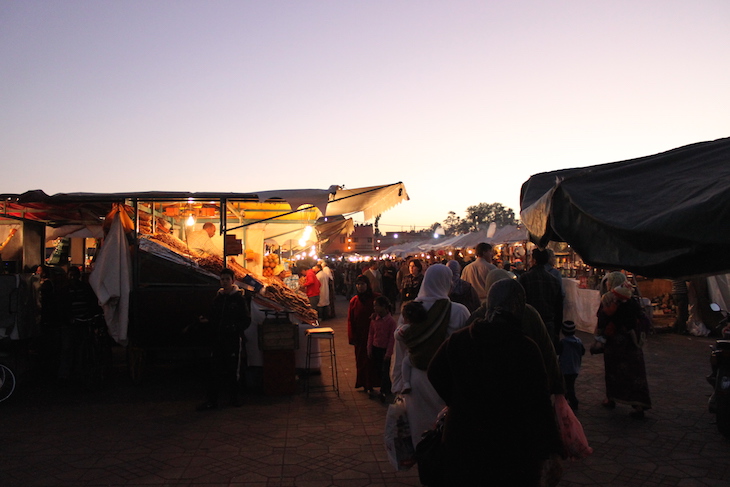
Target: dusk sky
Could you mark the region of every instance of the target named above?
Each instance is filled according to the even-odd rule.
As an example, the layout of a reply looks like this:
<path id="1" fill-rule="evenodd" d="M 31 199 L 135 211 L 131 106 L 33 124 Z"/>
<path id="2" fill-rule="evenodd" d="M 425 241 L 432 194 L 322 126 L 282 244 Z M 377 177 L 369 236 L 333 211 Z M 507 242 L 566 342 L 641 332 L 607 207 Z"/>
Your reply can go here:
<path id="1" fill-rule="evenodd" d="M 0 0 L 0 193 L 47 192 L 202 191 L 249 192 L 280 189 L 327 188 L 334 183 L 352 188 L 403 181 L 411 199 L 382 215 L 381 231 L 399 231 L 444 220 L 451 209 L 462 217 L 470 204 L 499 202 L 519 212 L 519 187 L 534 173 L 641 157 L 692 143 L 730 136 L 730 2 L 726 0 L 424 1 L 215 1 L 65 1 Z"/>

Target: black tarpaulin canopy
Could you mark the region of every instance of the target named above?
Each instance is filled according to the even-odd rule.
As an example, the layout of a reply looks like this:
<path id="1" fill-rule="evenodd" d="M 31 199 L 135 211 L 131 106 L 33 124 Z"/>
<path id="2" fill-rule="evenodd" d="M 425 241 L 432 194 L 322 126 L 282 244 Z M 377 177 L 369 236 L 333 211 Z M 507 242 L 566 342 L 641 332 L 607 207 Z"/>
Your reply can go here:
<path id="1" fill-rule="evenodd" d="M 730 272 L 730 137 L 712 141 L 696 143 L 651 156 L 582 168 L 560 170 L 532 175 L 521 187 L 521 218 L 535 243 L 543 247 L 551 240 L 568 242 L 587 264 L 606 269 L 625 269 L 643 276 L 669 278 Z"/>

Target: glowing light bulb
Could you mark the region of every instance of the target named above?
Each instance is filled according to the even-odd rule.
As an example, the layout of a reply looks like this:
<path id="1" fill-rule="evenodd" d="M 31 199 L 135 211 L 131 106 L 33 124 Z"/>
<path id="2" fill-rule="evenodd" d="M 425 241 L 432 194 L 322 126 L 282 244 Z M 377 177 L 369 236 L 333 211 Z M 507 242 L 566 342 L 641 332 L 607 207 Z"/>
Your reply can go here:
<path id="1" fill-rule="evenodd" d="M 186 221 L 186 225 L 188 226 L 192 226 L 195 224 L 195 220 L 192 214 L 190 214 Z"/>

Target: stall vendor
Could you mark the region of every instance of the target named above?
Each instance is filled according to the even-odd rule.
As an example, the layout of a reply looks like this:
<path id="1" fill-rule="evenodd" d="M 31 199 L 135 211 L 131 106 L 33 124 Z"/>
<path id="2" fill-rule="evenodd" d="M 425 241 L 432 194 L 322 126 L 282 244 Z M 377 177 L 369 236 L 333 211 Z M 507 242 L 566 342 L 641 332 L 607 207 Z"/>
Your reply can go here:
<path id="1" fill-rule="evenodd" d="M 190 249 L 198 254 L 207 253 L 223 259 L 223 253 L 221 249 L 216 246 L 211 238 L 215 235 L 216 229 L 214 223 L 206 222 L 201 230 L 190 232 L 187 236 L 187 242 Z"/>

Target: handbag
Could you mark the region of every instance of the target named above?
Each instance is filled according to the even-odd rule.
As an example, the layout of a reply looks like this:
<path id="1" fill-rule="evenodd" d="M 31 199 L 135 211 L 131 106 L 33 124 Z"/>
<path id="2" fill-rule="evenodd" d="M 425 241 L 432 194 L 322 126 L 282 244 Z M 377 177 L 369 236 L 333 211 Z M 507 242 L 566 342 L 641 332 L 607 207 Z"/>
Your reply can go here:
<path id="1" fill-rule="evenodd" d="M 446 409 L 439 414 L 434 428 L 423 433 L 421 440 L 416 446 L 416 459 L 418 466 L 419 479 L 422 485 L 430 487 L 440 487 L 445 485 L 443 465 L 444 459 L 444 449 L 442 440 L 443 430 L 446 414 Z"/>

